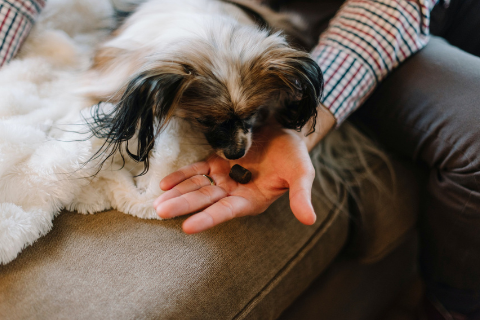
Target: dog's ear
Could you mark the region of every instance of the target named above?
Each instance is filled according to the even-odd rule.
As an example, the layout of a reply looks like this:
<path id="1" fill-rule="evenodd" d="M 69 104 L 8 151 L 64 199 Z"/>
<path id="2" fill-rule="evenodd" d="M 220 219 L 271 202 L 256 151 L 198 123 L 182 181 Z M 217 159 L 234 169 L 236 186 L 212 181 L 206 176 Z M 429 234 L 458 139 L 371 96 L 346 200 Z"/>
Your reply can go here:
<path id="1" fill-rule="evenodd" d="M 97 152 L 96 156 L 106 151 L 108 155 L 103 162 L 118 151 L 123 156 L 122 144 L 125 143 L 125 150 L 129 156 L 136 161 L 144 163 L 144 170 L 142 174 L 146 173 L 149 167 L 148 154 L 153 147 L 155 137 L 166 125 L 172 117 L 176 105 L 185 87 L 185 75 L 173 73 L 153 74 L 149 71 L 139 74 L 128 83 L 122 97 L 111 113 L 103 113 L 99 104 L 93 114 L 93 120 L 90 124 L 90 129 L 94 136 L 105 140 L 103 147 Z M 138 143 L 135 152 L 131 152 L 128 147 L 128 141 L 137 134 Z"/>
<path id="2" fill-rule="evenodd" d="M 301 54 L 284 59 L 281 63 L 277 63 L 274 67 L 275 71 L 285 86 L 286 91 L 285 98 L 282 105 L 276 112 L 276 118 L 279 123 L 286 128 L 293 129 L 300 131 L 311 119 L 311 128 L 309 133 L 312 133 L 315 129 L 317 110 L 323 90 L 323 76 L 320 68 L 316 62 L 306 55 Z"/>

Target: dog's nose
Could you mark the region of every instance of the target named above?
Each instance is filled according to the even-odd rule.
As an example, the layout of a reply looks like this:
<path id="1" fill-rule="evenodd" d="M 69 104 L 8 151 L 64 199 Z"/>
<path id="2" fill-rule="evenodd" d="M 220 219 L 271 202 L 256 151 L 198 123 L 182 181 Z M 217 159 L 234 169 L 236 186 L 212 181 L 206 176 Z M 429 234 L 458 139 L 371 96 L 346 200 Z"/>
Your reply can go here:
<path id="1" fill-rule="evenodd" d="M 224 150 L 224 154 L 227 159 L 231 160 L 235 160 L 240 158 L 244 156 L 245 154 L 245 148 L 242 148 L 238 150 L 232 150 L 230 149 Z"/>

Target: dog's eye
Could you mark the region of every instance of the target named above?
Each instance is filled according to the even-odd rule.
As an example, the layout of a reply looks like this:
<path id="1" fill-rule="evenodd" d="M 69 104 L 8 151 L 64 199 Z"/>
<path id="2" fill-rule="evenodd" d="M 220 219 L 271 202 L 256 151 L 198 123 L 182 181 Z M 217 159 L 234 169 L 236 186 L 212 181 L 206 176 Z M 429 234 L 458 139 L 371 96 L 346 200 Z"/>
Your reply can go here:
<path id="1" fill-rule="evenodd" d="M 257 115 L 258 109 L 250 113 L 245 117 L 244 118 L 243 120 L 246 121 L 248 121 L 255 117 Z"/>
<path id="2" fill-rule="evenodd" d="M 243 125 L 243 129 L 246 131 L 248 131 L 252 129 L 253 128 L 253 124 L 248 122 L 243 122 L 242 125 Z"/>
<path id="3" fill-rule="evenodd" d="M 192 67 L 188 65 L 184 64 L 181 66 L 183 66 L 185 73 L 187 73 L 189 75 L 194 75 L 195 73 L 195 71 L 193 67 Z"/>
<path id="4" fill-rule="evenodd" d="M 213 127 L 215 125 L 215 121 L 213 119 L 207 118 L 196 118 L 196 121 L 202 125 L 205 126 L 209 127 Z"/>
<path id="5" fill-rule="evenodd" d="M 294 83 L 296 87 L 298 90 L 302 90 L 303 89 L 301 84 L 299 80 L 297 79 L 295 79 Z"/>

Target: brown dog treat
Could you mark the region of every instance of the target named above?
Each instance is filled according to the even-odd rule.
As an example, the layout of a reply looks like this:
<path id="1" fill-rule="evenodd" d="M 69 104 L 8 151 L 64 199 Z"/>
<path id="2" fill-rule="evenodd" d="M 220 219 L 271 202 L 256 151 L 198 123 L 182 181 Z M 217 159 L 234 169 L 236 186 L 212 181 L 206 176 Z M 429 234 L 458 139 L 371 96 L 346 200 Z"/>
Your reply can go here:
<path id="1" fill-rule="evenodd" d="M 235 164 L 231 169 L 229 175 L 232 179 L 239 183 L 244 184 L 248 183 L 251 179 L 252 175 L 250 171 L 237 164 Z"/>

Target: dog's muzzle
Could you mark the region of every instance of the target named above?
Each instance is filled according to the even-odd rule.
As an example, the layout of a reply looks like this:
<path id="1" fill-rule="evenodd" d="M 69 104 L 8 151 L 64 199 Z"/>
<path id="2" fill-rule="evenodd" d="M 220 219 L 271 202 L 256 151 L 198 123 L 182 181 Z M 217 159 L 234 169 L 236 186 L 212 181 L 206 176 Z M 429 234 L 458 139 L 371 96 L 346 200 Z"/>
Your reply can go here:
<path id="1" fill-rule="evenodd" d="M 245 151 L 246 151 L 244 147 L 243 147 L 239 149 L 234 149 L 230 148 L 223 150 L 224 155 L 227 159 L 232 160 L 234 160 L 239 159 L 245 155 Z"/>

